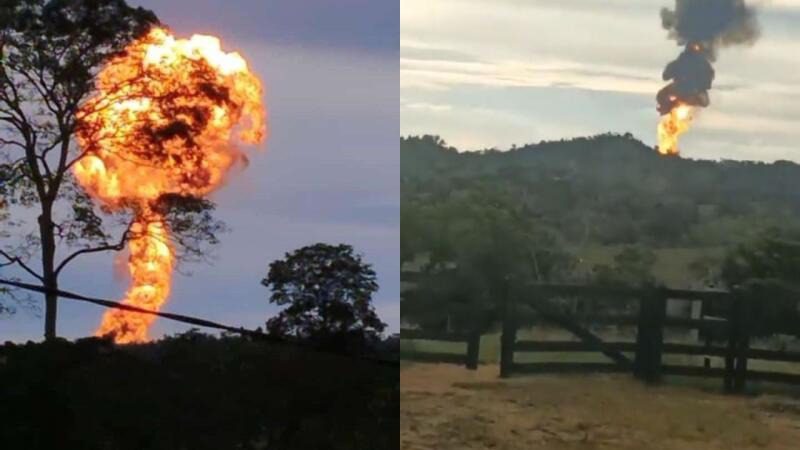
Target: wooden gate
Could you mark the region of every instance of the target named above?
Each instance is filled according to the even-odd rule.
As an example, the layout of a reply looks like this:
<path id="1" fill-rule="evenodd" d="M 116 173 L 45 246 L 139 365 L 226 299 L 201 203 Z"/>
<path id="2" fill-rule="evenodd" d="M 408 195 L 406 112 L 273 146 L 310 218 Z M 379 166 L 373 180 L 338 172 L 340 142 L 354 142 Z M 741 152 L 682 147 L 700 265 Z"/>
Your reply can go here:
<path id="1" fill-rule="evenodd" d="M 500 377 L 507 377 L 520 374 L 566 372 L 627 372 L 646 382 L 658 382 L 665 375 L 720 377 L 727 392 L 744 391 L 747 380 L 755 380 L 800 384 L 800 373 L 748 370 L 748 362 L 754 360 L 800 362 L 800 353 L 751 348 L 750 319 L 752 302 L 770 300 L 747 296 L 738 292 L 683 290 L 655 286 L 635 288 L 587 285 L 539 284 L 532 283 L 512 291 L 508 290 L 494 309 L 475 313 L 499 320 L 502 325 L 500 357 Z M 473 369 L 478 366 L 478 349 L 481 330 L 468 330 L 462 333 L 446 333 L 417 330 L 410 331 L 402 330 L 401 339 L 422 339 L 467 342 L 466 352 L 461 354 L 425 353 L 401 354 L 401 358 L 458 363 Z M 623 299 L 635 300 L 639 310 L 631 314 L 591 315 L 583 324 L 574 314 L 564 313 L 552 301 L 559 298 L 589 298 L 598 301 L 617 302 Z M 568 331 L 579 339 L 569 341 L 540 341 L 518 338 L 520 309 L 533 310 L 542 322 Z M 544 353 L 597 352 L 605 356 L 606 362 L 561 361 L 557 362 L 515 362 L 515 353 Z M 702 301 L 704 305 L 714 304 L 723 317 L 671 317 L 666 313 L 669 299 Z M 627 342 L 606 341 L 589 329 L 593 325 L 614 325 L 635 327 L 635 340 Z M 671 328 L 695 329 L 708 339 L 694 344 L 665 342 L 664 331 Z M 665 355 L 695 355 L 707 357 L 705 365 L 672 364 L 665 360 Z M 405 282 L 415 282 L 422 274 L 404 272 L 400 278 Z M 724 367 L 711 367 L 708 360 L 712 357 L 724 358 Z"/>
<path id="2" fill-rule="evenodd" d="M 663 375 L 704 376 L 722 377 L 726 391 L 739 392 L 744 390 L 747 379 L 796 383 L 800 383 L 800 375 L 780 372 L 748 371 L 748 358 L 778 361 L 800 361 L 800 353 L 750 349 L 750 336 L 748 322 L 750 299 L 731 292 L 679 290 L 656 287 L 635 289 L 611 287 L 541 284 L 532 284 L 516 292 L 509 292 L 503 303 L 500 372 L 501 378 L 517 374 L 551 372 L 631 372 L 638 378 L 648 382 L 658 382 Z M 575 318 L 558 310 L 553 304 L 552 299 L 578 297 L 612 302 L 622 299 L 634 299 L 638 301 L 638 313 L 631 315 L 618 314 L 593 316 L 588 319 L 591 324 L 636 326 L 636 337 L 634 342 L 606 342 Z M 545 323 L 565 329 L 577 337 L 580 341 L 539 341 L 518 339 L 518 316 L 522 307 L 530 307 Z M 667 299 L 697 300 L 727 305 L 727 317 L 723 319 L 667 317 Z M 515 353 L 528 353 L 533 352 L 601 352 L 609 361 L 605 363 L 565 362 L 543 362 L 523 363 L 515 361 Z M 687 329 L 715 330 L 726 337 L 726 346 L 716 346 L 709 340 L 702 344 L 686 344 L 664 343 L 664 329 L 671 327 Z M 713 368 L 709 366 L 665 364 L 663 360 L 665 354 L 701 355 L 724 357 L 724 368 Z"/>

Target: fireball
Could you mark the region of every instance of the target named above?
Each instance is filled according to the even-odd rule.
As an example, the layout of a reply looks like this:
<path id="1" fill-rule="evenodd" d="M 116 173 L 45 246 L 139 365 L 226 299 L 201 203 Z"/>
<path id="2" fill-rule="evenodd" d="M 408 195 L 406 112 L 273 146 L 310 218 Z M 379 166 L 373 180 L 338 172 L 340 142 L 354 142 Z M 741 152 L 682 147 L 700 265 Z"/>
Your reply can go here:
<path id="1" fill-rule="evenodd" d="M 165 194 L 200 198 L 220 187 L 230 169 L 245 158 L 236 145 L 261 143 L 266 136 L 266 113 L 262 101 L 263 91 L 259 79 L 249 70 L 247 62 L 237 53 L 225 53 L 218 38 L 196 34 L 189 39 L 177 39 L 164 28 L 154 28 L 144 37 L 130 44 L 124 53 L 110 61 L 97 76 L 96 94 L 81 106 L 78 114 L 79 124 L 76 135 L 84 156 L 73 166 L 74 175 L 83 188 L 105 208 L 113 211 L 128 210 L 133 212 L 134 220 L 128 231 L 130 254 L 128 264 L 131 282 L 123 303 L 159 311 L 169 295 L 175 259 L 169 228 L 156 204 Z M 96 335 L 113 334 L 117 343 L 146 342 L 153 316 L 113 310 L 105 314 Z"/>

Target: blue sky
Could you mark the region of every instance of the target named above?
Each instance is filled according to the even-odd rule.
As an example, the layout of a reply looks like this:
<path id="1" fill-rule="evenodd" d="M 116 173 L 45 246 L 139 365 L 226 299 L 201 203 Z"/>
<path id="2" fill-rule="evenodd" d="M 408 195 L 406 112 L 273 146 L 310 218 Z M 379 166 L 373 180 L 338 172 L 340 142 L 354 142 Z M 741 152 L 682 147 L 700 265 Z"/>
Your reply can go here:
<path id="1" fill-rule="evenodd" d="M 179 269 L 192 275 L 177 275 L 165 311 L 194 315 L 233 325 L 260 327 L 277 310 L 267 304 L 268 292 L 260 283 L 270 262 L 299 247 L 317 242 L 350 243 L 375 268 L 381 288 L 375 298 L 377 311 L 393 331 L 399 327 L 399 121 L 398 100 L 399 68 L 399 7 L 396 0 L 310 0 L 301 2 L 250 0 L 146 0 L 129 2 L 152 9 L 181 38 L 199 32 L 220 36 L 225 50 L 241 52 L 264 82 L 271 134 L 263 149 L 250 153 L 250 167 L 231 176 L 226 186 L 212 196 L 218 203 L 217 217 L 224 220 L 233 231 L 223 235 L 212 265 L 190 264 Z M 63 272 L 62 288 L 93 296 L 120 299 L 128 283 L 115 269 L 114 256 L 108 254 L 78 260 Z M 71 338 L 90 335 L 98 324 L 102 311 L 94 306 L 62 301 L 59 313 L 59 335 Z M 22 308 L 16 315 L 0 319 L 0 340 L 40 339 L 43 324 L 41 316 Z M 186 330 L 187 326 L 160 319 L 151 331 L 154 336 Z"/>
<path id="2" fill-rule="evenodd" d="M 674 7 L 674 0 L 436 0 L 403 0 L 401 11 L 401 134 L 436 134 L 460 149 L 504 148 L 520 144 L 607 132 L 629 132 L 653 146 L 658 116 L 655 107 L 655 94 L 663 85 L 661 75 L 664 65 L 676 57 L 681 50 L 661 27 L 659 12 L 662 7 Z M 797 43 L 800 39 L 800 0 L 749 1 L 759 9 L 762 37 L 751 47 L 722 48 L 715 64 L 716 76 L 710 107 L 700 112 L 691 130 L 680 140 L 683 155 L 692 158 L 723 159 L 800 160 L 800 150 L 795 143 L 800 139 L 800 73 L 797 69 Z"/>

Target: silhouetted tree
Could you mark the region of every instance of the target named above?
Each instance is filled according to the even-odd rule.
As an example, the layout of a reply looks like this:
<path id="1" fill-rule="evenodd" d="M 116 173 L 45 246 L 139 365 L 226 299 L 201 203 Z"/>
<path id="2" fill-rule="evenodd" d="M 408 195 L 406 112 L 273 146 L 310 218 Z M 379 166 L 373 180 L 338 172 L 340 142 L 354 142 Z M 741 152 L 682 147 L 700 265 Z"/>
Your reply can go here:
<path id="1" fill-rule="evenodd" d="M 35 279 L 45 288 L 56 289 L 61 271 L 79 256 L 106 251 L 120 251 L 132 236 L 132 214 L 127 211 L 113 213 L 96 207 L 83 189 L 76 184 L 71 169 L 87 153 L 77 147 L 74 136 L 81 125 L 79 109 L 96 94 L 95 77 L 106 62 L 122 53 L 128 44 L 145 34 L 158 20 L 152 11 L 128 6 L 124 0 L 5 0 L 0 5 L 0 198 L 9 203 L 12 214 L 27 208 L 34 210 L 37 217 L 36 223 L 27 223 L 23 212 L 14 223 L 19 226 L 17 236 L 5 238 L 0 246 L 0 263 L 16 266 L 19 272 Z M 203 258 L 200 244 L 216 242 L 215 234 L 223 229 L 222 224 L 211 217 L 212 203 L 204 200 L 172 197 L 160 198 L 155 206 L 163 212 L 179 257 Z M 45 294 L 45 339 L 56 337 L 57 295 Z M 41 269 L 29 262 L 38 255 Z"/>
<path id="2" fill-rule="evenodd" d="M 336 245 L 317 243 L 286 254 L 284 258 L 270 263 L 268 275 L 260 282 L 271 290 L 270 303 L 287 307 L 267 322 L 267 330 L 273 334 L 315 341 L 325 345 L 337 347 L 363 344 L 377 341 L 386 326 L 379 318 L 373 308 L 371 297 L 378 288 L 375 271 L 354 252 L 352 247 L 344 244 Z"/>
<path id="3" fill-rule="evenodd" d="M 0 196 L 0 237 L 4 237 L 7 233 L 4 231 L 4 223 L 8 217 L 7 206 L 3 198 Z M 9 313 L 8 306 L 4 304 L 4 301 L 7 300 L 8 290 L 7 286 L 0 286 L 0 315 Z M 13 264 L 12 262 L 0 262 L 0 269 L 8 265 Z M 0 275 L 2 275 L 2 271 L 0 271 Z"/>
<path id="4" fill-rule="evenodd" d="M 38 227 L 26 237 L 27 248 L 16 252 L 0 248 L 0 254 L 8 262 L 13 262 L 48 288 L 57 288 L 59 268 L 56 257 L 56 243 L 65 239 L 77 244 L 80 240 L 90 248 L 112 247 L 100 227 L 101 221 L 94 213 L 87 196 L 77 189 L 69 178 L 69 170 L 76 160 L 73 137 L 78 121 L 76 113 L 80 104 L 90 96 L 94 88 L 94 76 L 105 61 L 122 51 L 129 42 L 141 35 L 157 20 L 152 12 L 139 8 L 131 8 L 122 0 L 7 0 L 0 7 L 0 132 L 0 194 L 14 204 L 38 208 Z M 45 335 L 49 340 L 56 336 L 56 295 L 46 295 Z M 36 247 L 41 251 L 41 271 L 36 270 L 24 261 Z M 57 222 L 55 204 L 64 199 L 72 217 Z"/>

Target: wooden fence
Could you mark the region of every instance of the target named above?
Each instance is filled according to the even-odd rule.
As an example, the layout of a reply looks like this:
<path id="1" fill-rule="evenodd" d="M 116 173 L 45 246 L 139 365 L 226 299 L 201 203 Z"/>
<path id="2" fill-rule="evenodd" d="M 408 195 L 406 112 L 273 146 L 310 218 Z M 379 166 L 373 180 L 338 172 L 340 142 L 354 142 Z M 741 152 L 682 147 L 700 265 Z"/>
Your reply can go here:
<path id="1" fill-rule="evenodd" d="M 457 333 L 436 332 L 417 330 L 401 330 L 400 335 L 401 340 L 430 340 L 435 341 L 458 342 L 466 343 L 466 352 L 463 354 L 436 352 L 404 351 L 401 346 L 400 358 L 404 360 L 410 360 L 422 362 L 434 362 L 462 364 L 469 369 L 473 370 L 477 369 L 481 334 L 478 332 L 461 334 Z"/>
<path id="2" fill-rule="evenodd" d="M 720 377 L 727 392 L 743 392 L 748 380 L 793 383 L 800 384 L 800 374 L 748 370 L 748 361 L 753 360 L 800 362 L 800 353 L 750 348 L 749 320 L 752 298 L 731 292 L 679 290 L 655 287 L 641 289 L 589 286 L 535 284 L 508 294 L 499 307 L 502 326 L 500 360 L 500 377 L 507 377 L 518 374 L 580 372 L 628 372 L 647 382 L 658 382 L 665 375 Z M 579 320 L 553 306 L 551 300 L 557 298 L 584 298 L 610 302 L 626 299 L 638 302 L 637 314 L 596 315 Z M 480 337 L 477 332 L 470 335 L 438 334 L 419 331 L 402 331 L 400 339 L 424 339 L 468 342 L 467 353 L 463 355 L 423 353 L 401 356 L 419 360 L 456 363 L 476 367 Z M 578 337 L 580 341 L 542 341 L 517 339 L 520 308 L 533 311 L 544 322 L 565 329 Z M 666 315 L 668 299 L 696 300 L 726 305 L 727 315 L 722 318 L 673 318 Z M 609 362 L 515 362 L 515 354 L 552 353 L 600 352 Z M 666 328 L 697 329 L 724 337 L 723 344 L 715 344 L 710 340 L 699 344 L 665 343 L 664 332 Z M 636 326 L 636 337 L 634 342 L 606 342 L 583 324 Z M 666 364 L 663 356 L 672 354 L 724 357 L 724 367 Z"/>

